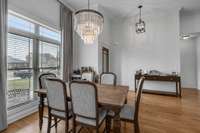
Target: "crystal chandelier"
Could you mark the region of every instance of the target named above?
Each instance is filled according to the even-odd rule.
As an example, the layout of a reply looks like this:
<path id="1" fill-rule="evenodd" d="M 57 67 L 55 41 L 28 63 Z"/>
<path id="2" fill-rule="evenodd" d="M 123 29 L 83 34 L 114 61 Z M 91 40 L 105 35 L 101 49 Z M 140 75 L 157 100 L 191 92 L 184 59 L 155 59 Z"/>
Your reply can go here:
<path id="1" fill-rule="evenodd" d="M 103 15 L 99 12 L 95 10 L 91 9 L 90 8 L 90 4 L 89 0 L 88 1 L 88 9 L 83 9 L 76 12 L 75 13 L 75 27 L 74 25 L 75 30 L 84 42 L 86 44 L 93 44 L 96 39 L 102 31 L 103 27 L 104 19 Z"/>
<path id="2" fill-rule="evenodd" d="M 145 31 L 145 23 L 141 18 L 141 8 L 144 6 L 141 5 L 138 7 L 140 11 L 139 20 L 140 21 L 136 23 L 136 33 L 140 34 L 138 33 L 144 33 Z"/>

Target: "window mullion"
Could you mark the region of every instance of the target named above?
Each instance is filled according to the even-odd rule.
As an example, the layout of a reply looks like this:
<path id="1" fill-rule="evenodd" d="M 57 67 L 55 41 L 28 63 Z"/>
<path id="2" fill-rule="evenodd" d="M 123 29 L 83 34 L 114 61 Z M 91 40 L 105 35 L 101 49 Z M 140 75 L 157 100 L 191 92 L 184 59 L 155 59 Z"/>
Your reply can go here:
<path id="1" fill-rule="evenodd" d="M 37 38 L 36 37 L 33 41 L 33 69 L 34 73 L 33 71 L 34 75 L 34 81 L 33 79 L 34 82 L 34 86 L 33 84 L 34 88 L 37 88 L 38 86 L 38 76 L 40 72 L 39 71 L 39 39 Z M 35 35 L 38 36 L 39 32 L 39 26 L 37 25 L 35 25 Z"/>

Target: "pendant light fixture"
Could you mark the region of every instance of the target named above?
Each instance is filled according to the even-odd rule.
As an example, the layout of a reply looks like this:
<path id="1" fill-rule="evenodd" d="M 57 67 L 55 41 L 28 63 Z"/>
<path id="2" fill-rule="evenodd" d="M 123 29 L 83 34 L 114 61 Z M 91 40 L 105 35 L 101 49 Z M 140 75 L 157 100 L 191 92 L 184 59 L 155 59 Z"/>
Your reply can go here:
<path id="1" fill-rule="evenodd" d="M 136 23 L 136 33 L 140 34 L 138 33 L 144 33 L 145 31 L 145 23 L 141 18 L 141 10 L 143 6 L 142 5 L 138 6 L 138 7 L 140 11 L 139 18 L 139 22 Z"/>
<path id="2" fill-rule="evenodd" d="M 94 42 L 102 31 L 103 29 L 104 18 L 102 14 L 96 10 L 90 9 L 90 1 L 88 0 L 88 9 L 85 9 L 79 10 L 76 12 L 75 13 L 75 27 L 74 25 L 75 30 L 84 42 L 86 44 L 93 44 Z"/>

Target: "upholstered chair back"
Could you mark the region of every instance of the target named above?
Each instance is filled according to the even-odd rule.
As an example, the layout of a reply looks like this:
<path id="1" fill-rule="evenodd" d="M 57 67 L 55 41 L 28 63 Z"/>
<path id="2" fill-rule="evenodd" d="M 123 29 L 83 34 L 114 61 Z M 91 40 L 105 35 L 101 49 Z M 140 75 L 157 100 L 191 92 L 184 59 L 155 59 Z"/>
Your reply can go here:
<path id="1" fill-rule="evenodd" d="M 70 85 L 70 90 L 72 101 L 72 108 L 75 115 L 88 118 L 94 118 L 94 120 L 97 116 L 97 89 L 96 85 L 90 82 L 84 81 L 73 81 Z"/>
<path id="2" fill-rule="evenodd" d="M 115 87 L 117 78 L 116 74 L 109 72 L 107 73 L 102 73 L 100 76 L 100 84 L 103 84 L 114 85 Z"/>
<path id="3" fill-rule="evenodd" d="M 83 72 L 81 78 L 83 80 L 89 81 L 92 82 L 94 81 L 94 72 Z"/>
<path id="4" fill-rule="evenodd" d="M 47 90 L 47 97 L 48 105 L 51 109 L 59 111 L 63 111 L 68 110 L 67 103 L 67 90 L 65 82 L 62 81 L 62 80 L 55 78 L 46 78 L 45 81 L 44 79 L 45 87 Z"/>
<path id="5" fill-rule="evenodd" d="M 39 85 L 40 89 L 44 88 L 44 79 L 49 78 L 47 77 L 51 77 L 55 78 L 57 76 L 53 73 L 44 73 L 40 75 L 39 78 Z"/>

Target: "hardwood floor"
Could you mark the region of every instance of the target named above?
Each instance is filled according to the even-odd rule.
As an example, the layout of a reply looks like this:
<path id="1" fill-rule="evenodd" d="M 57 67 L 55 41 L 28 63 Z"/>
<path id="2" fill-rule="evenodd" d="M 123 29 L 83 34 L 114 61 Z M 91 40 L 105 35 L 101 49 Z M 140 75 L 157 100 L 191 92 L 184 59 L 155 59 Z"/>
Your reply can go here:
<path id="1" fill-rule="evenodd" d="M 140 128 L 142 133 L 200 133 L 200 92 L 196 90 L 190 89 L 183 89 L 183 96 L 181 99 L 176 97 L 164 96 L 159 95 L 143 94 L 141 103 L 140 114 Z M 7 130 L 2 133 L 39 133 L 38 120 L 38 113 L 36 113 L 16 122 L 10 125 Z M 122 133 L 129 133 L 134 132 L 133 125 L 127 123 L 127 124 L 122 123 Z M 134 94 L 133 92 L 129 92 L 128 100 L 128 104 L 133 104 Z M 57 133 L 64 133 L 64 123 L 59 124 Z M 46 133 L 47 123 L 46 119 L 41 133 Z M 55 129 L 52 127 L 52 133 L 55 133 Z M 84 133 L 88 130 L 83 130 Z"/>

